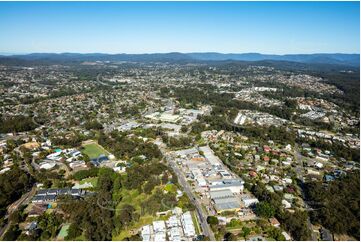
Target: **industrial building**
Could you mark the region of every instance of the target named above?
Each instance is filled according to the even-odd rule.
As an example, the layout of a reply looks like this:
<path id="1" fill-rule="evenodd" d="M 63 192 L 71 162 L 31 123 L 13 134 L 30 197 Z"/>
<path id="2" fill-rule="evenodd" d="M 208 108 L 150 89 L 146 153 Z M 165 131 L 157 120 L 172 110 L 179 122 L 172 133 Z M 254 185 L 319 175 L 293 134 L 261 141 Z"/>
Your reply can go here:
<path id="1" fill-rule="evenodd" d="M 214 202 L 214 206 L 218 214 L 219 214 L 226 211 L 239 211 L 241 208 L 239 199 L 234 195 L 230 189 L 224 189 L 222 190 L 210 191 L 210 197 L 213 202 Z"/>

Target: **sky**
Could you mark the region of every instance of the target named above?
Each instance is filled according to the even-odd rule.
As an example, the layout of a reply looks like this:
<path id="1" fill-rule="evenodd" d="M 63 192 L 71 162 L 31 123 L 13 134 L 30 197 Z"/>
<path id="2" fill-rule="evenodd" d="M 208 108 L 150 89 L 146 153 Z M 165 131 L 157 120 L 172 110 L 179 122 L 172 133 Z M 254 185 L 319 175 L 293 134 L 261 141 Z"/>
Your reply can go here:
<path id="1" fill-rule="evenodd" d="M 360 53 L 360 7 L 359 2 L 0 2 L 0 50 L 2 54 L 53 52 L 58 53 L 65 52 L 88 53 L 153 53 L 176 52 L 207 52 L 240 53 L 257 52 L 267 54 L 343 53 Z"/>

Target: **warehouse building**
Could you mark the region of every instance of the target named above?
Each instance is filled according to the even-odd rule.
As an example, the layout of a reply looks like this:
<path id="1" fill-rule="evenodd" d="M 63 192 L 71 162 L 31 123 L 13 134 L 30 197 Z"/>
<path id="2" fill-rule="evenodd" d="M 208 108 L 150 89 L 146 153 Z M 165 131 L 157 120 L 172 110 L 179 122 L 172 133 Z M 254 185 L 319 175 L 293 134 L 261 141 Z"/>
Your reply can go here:
<path id="1" fill-rule="evenodd" d="M 210 196 L 214 204 L 214 208 L 215 208 L 218 214 L 219 214 L 226 211 L 239 211 L 241 207 L 240 206 L 240 202 L 238 198 L 233 194 L 231 190 L 227 189 L 223 189 L 223 190 L 210 191 Z"/>

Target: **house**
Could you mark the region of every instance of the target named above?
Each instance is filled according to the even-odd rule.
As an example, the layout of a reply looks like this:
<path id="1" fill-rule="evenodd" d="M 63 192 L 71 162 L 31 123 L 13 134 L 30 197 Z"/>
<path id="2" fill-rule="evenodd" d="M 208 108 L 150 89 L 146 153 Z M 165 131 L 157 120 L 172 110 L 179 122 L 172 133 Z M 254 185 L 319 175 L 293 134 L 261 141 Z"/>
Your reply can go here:
<path id="1" fill-rule="evenodd" d="M 241 197 L 242 202 L 244 203 L 245 207 L 249 207 L 259 202 L 260 201 L 256 198 L 246 194 L 243 194 Z"/>
<path id="2" fill-rule="evenodd" d="M 280 223 L 279 222 L 276 218 L 272 217 L 274 218 L 270 218 L 269 221 L 270 222 L 272 226 L 279 228 L 280 227 Z"/>
<path id="3" fill-rule="evenodd" d="M 291 203 L 290 203 L 286 200 L 283 199 L 282 202 L 283 207 L 287 209 L 290 208 L 291 208 Z"/>
<path id="4" fill-rule="evenodd" d="M 326 182 L 330 182 L 336 179 L 335 178 L 335 177 L 331 175 L 326 175 L 325 174 L 324 179 Z"/>
<path id="5" fill-rule="evenodd" d="M 324 241 L 333 241 L 333 237 L 331 232 L 328 230 L 322 227 L 320 230 L 321 239 Z"/>
<path id="6" fill-rule="evenodd" d="M 263 151 L 267 153 L 269 153 L 271 150 L 272 149 L 268 146 L 264 145 L 263 147 Z"/>
<path id="7" fill-rule="evenodd" d="M 25 234 L 30 235 L 31 233 L 32 232 L 37 229 L 37 221 L 32 221 L 32 222 L 27 225 L 26 224 L 25 230 L 26 230 Z"/>
<path id="8" fill-rule="evenodd" d="M 37 205 L 33 204 L 35 205 L 30 205 L 32 206 L 30 211 L 28 212 L 28 216 L 29 218 L 36 217 L 40 216 L 41 215 L 47 210 L 47 206 L 46 205 L 36 204 Z"/>

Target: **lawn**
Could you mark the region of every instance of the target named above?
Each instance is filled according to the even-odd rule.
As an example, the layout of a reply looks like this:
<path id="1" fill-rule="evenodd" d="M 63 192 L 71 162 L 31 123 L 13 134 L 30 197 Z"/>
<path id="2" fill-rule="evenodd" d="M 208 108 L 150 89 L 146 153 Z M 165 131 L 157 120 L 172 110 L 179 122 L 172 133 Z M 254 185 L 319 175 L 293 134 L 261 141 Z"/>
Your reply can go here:
<path id="1" fill-rule="evenodd" d="M 170 183 L 168 184 L 164 187 L 164 191 L 165 190 L 172 193 L 176 193 L 177 189 L 177 187 L 173 184 Z"/>
<path id="2" fill-rule="evenodd" d="M 58 239 L 62 240 L 68 235 L 68 231 L 70 224 L 64 224 L 61 229 L 57 237 Z"/>
<path id="3" fill-rule="evenodd" d="M 143 193 L 139 194 L 139 191 L 135 189 L 134 190 L 130 190 L 122 189 L 120 193 L 121 194 L 116 194 L 119 196 L 120 195 L 122 198 L 121 202 L 117 205 L 117 209 L 122 209 L 120 208 L 126 204 L 132 205 L 139 213 L 141 209 L 141 203 L 145 201 L 148 197 L 149 195 Z M 117 210 L 118 213 L 119 210 Z"/>
<path id="4" fill-rule="evenodd" d="M 135 224 L 132 226 L 131 226 L 125 230 L 122 230 L 117 236 L 113 236 L 113 239 L 111 240 L 117 241 L 124 240 L 125 238 L 130 236 L 130 232 L 132 229 L 136 229 L 140 228 L 145 225 L 150 224 L 155 220 L 157 220 L 158 219 L 152 216 L 142 216 L 144 217 L 140 217 L 139 221 Z"/>
<path id="5" fill-rule="evenodd" d="M 121 210 L 122 207 L 126 204 L 132 205 L 140 215 L 141 205 L 141 203 L 148 199 L 151 195 L 143 193 L 140 194 L 138 190 L 136 189 L 130 190 L 122 189 L 120 193 L 115 195 L 116 196 L 121 196 L 122 198 L 121 202 L 117 205 L 117 209 L 116 213 L 118 214 Z M 150 215 L 145 215 L 140 217 L 139 221 L 133 225 L 122 231 L 117 235 L 113 236 L 113 240 L 122 240 L 125 238 L 130 236 L 130 231 L 133 229 L 139 229 L 143 226 L 149 224 L 150 224 L 155 220 L 163 220 L 168 218 L 166 216 L 162 216 L 158 217 Z"/>
<path id="6" fill-rule="evenodd" d="M 86 178 L 82 180 L 79 182 L 81 185 L 85 183 L 90 183 L 92 184 L 94 188 L 96 188 L 98 179 L 98 177 L 92 177 L 90 178 Z"/>
<path id="7" fill-rule="evenodd" d="M 97 158 L 101 155 L 103 154 L 105 155 L 109 155 L 109 152 L 104 149 L 104 148 L 99 145 L 95 143 L 91 143 L 93 144 L 88 144 L 83 146 L 84 148 L 81 152 L 89 156 L 90 159 Z"/>

